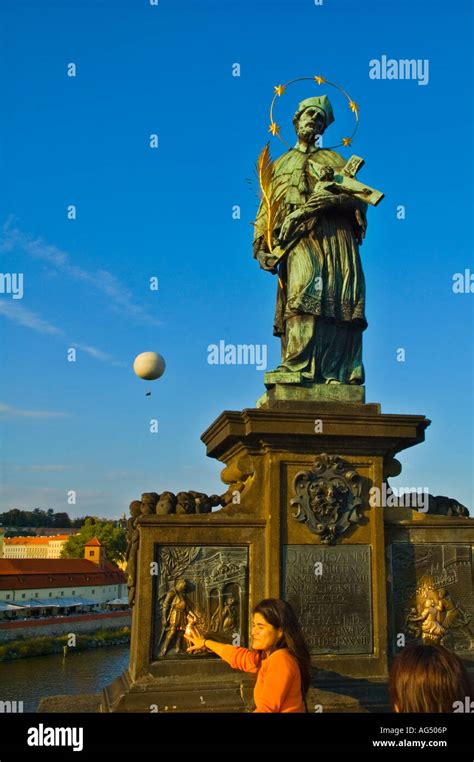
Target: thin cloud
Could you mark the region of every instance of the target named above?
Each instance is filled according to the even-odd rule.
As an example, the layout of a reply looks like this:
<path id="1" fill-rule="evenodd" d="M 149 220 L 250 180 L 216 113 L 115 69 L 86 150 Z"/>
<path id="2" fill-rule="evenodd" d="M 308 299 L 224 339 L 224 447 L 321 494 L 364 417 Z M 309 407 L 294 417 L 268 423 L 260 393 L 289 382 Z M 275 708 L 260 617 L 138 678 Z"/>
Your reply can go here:
<path id="1" fill-rule="evenodd" d="M 48 322 L 32 311 L 20 304 L 11 301 L 7 302 L 2 300 L 0 303 L 0 313 L 8 319 L 18 324 L 29 328 L 42 334 L 57 335 L 63 335 L 64 333 L 61 329 Z"/>
<path id="2" fill-rule="evenodd" d="M 71 466 L 62 464 L 33 464 L 31 465 L 19 465 L 9 466 L 16 472 L 21 472 L 48 473 L 50 472 L 59 473 L 71 470 Z"/>
<path id="3" fill-rule="evenodd" d="M 38 418 L 46 418 L 65 417 L 71 415 L 70 413 L 55 411 L 28 410 L 17 408 L 0 402 L 0 415 L 3 415 L 11 417 Z"/>
<path id="4" fill-rule="evenodd" d="M 6 301 L 0 300 L 0 314 L 16 324 L 23 326 L 42 334 L 50 335 L 65 336 L 64 331 L 58 327 L 45 320 L 36 313 L 20 304 L 12 301 Z M 109 354 L 91 345 L 75 342 L 69 342 L 70 345 L 80 349 L 101 362 L 105 362 L 118 367 L 126 367 L 127 363 L 117 360 Z"/>
<path id="5" fill-rule="evenodd" d="M 17 247 L 33 258 L 47 263 L 73 279 L 90 286 L 101 294 L 105 294 L 109 297 L 111 305 L 117 310 L 130 316 L 141 322 L 153 325 L 162 325 L 161 321 L 150 315 L 146 311 L 141 305 L 135 303 L 133 295 L 127 287 L 114 275 L 106 270 L 88 271 L 74 264 L 69 253 L 45 242 L 40 237 L 35 238 L 13 226 L 13 216 L 9 216 L 3 227 L 3 237 L 0 241 L 0 251 L 11 252 Z"/>
<path id="6" fill-rule="evenodd" d="M 116 360 L 109 354 L 90 345 L 74 342 L 73 341 L 71 345 L 85 352 L 101 362 L 105 362 L 118 367 L 127 367 L 127 363 L 120 361 Z"/>

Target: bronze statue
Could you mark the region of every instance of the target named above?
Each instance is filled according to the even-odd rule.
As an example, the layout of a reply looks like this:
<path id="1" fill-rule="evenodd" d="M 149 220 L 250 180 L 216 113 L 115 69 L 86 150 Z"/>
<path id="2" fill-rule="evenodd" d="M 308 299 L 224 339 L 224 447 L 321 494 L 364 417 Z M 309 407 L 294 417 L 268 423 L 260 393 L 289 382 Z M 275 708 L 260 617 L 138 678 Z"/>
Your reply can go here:
<path id="1" fill-rule="evenodd" d="M 419 619 L 421 621 L 422 641 L 426 643 L 439 643 L 446 634 L 446 628 L 439 622 L 439 606 L 434 598 L 426 598 L 423 610 Z"/>
<path id="2" fill-rule="evenodd" d="M 435 643 L 454 648 L 459 644 L 469 647 L 472 637 L 470 626 L 470 618 L 459 603 L 452 598 L 445 588 L 437 588 L 432 578 L 424 578 L 417 592 L 417 606 L 411 608 L 406 618 L 406 632 L 415 639 L 420 639 L 425 643 Z"/>
<path id="3" fill-rule="evenodd" d="M 364 369 L 362 359 L 362 334 L 367 326 L 365 311 L 365 284 L 359 251 L 367 226 L 366 215 L 367 203 L 377 204 L 384 195 L 355 181 L 355 173 L 364 161 L 354 156 L 348 163 L 335 151 L 318 148 L 315 143 L 317 136 L 322 135 L 334 120 L 332 107 L 327 96 L 309 97 L 300 102 L 292 121 L 298 137 L 296 144 L 273 163 L 256 218 L 253 245 L 254 256 L 262 268 L 278 275 L 278 286 L 274 328 L 274 334 L 281 337 L 282 360 L 275 372 L 283 374 L 284 383 L 360 385 L 364 383 Z"/>
<path id="4" fill-rule="evenodd" d="M 223 630 L 226 632 L 235 630 L 236 616 L 236 612 L 237 602 L 232 594 L 227 600 L 227 602 L 223 610 Z"/>
<path id="5" fill-rule="evenodd" d="M 174 588 L 169 590 L 164 599 L 162 606 L 162 618 L 163 626 L 162 633 L 167 632 L 164 641 L 159 653 L 160 656 L 165 656 L 173 639 L 176 638 L 175 649 L 175 653 L 178 654 L 183 650 L 183 639 L 186 628 L 191 622 L 194 622 L 200 618 L 197 613 L 193 611 L 188 602 L 185 594 L 186 588 L 186 580 L 180 578 L 175 584 Z"/>

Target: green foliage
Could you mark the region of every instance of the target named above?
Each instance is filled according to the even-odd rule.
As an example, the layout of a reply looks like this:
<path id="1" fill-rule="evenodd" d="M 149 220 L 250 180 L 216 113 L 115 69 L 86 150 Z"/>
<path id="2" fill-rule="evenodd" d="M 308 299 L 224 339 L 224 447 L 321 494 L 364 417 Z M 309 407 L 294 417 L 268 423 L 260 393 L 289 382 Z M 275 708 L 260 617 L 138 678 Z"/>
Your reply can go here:
<path id="1" fill-rule="evenodd" d="M 8 526 L 21 528 L 26 527 L 65 528 L 79 528 L 83 526 L 88 518 L 94 521 L 103 521 L 95 517 L 87 516 L 79 517 L 71 519 L 66 512 L 55 513 L 52 509 L 44 510 L 40 508 L 36 508 L 32 511 L 15 508 L 0 514 L 0 526 Z M 124 525 L 123 517 L 117 521 L 111 521 L 115 525 Z M 20 535 L 25 536 L 24 532 Z M 17 536 L 15 535 L 5 535 L 8 536 Z"/>
<path id="2" fill-rule="evenodd" d="M 14 509 L 8 511 L 0 514 L 0 522 L 3 526 L 28 527 L 71 527 L 71 522 L 67 513 L 63 513 L 55 514 L 52 509 L 44 510 L 36 507 L 33 511 Z"/>
<path id="3" fill-rule="evenodd" d="M 127 544 L 125 530 L 121 527 L 115 526 L 115 522 L 109 521 L 104 521 L 90 517 L 85 520 L 85 522 L 78 534 L 70 537 L 64 546 L 61 555 L 62 558 L 84 558 L 84 545 L 89 541 L 95 537 L 105 546 L 106 554 L 106 559 L 114 563 L 124 560 Z"/>
<path id="4" fill-rule="evenodd" d="M 44 636 L 27 639 L 20 639 L 0 645 L 0 662 L 18 658 L 30 657 L 63 652 L 63 647 L 67 644 L 68 634 L 54 636 Z M 68 648 L 68 652 L 80 651 L 119 641 L 124 643 L 129 641 L 130 635 L 130 626 L 123 626 L 118 628 L 97 630 L 91 633 L 77 635 L 76 646 Z"/>

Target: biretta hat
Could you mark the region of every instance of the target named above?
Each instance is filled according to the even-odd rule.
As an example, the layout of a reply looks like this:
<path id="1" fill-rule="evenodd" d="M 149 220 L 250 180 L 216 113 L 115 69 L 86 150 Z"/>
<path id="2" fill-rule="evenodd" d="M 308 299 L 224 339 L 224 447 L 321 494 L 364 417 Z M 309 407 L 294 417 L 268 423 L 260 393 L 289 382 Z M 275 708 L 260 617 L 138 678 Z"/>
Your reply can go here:
<path id="1" fill-rule="evenodd" d="M 298 105 L 293 121 L 295 121 L 304 110 L 310 107 L 316 108 L 321 113 L 322 113 L 325 119 L 325 126 L 327 127 L 334 122 L 334 116 L 331 104 L 327 96 L 323 95 L 324 96 L 315 96 L 304 99 Z"/>

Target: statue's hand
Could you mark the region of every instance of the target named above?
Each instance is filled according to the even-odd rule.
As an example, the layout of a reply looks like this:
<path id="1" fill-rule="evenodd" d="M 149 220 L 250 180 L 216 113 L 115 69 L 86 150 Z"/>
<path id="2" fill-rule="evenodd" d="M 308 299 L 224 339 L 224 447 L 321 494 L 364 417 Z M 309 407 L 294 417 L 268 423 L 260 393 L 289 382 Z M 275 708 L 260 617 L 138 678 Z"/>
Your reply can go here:
<path id="1" fill-rule="evenodd" d="M 313 192 L 305 205 L 307 209 L 314 213 L 326 209 L 336 207 L 357 207 L 357 201 L 352 194 L 341 191 L 339 192 L 332 192 L 322 188 Z"/>
<path id="2" fill-rule="evenodd" d="M 278 273 L 277 272 L 276 266 L 278 262 L 278 257 L 273 256 L 269 252 L 263 251 L 258 251 L 257 254 L 257 258 L 262 269 L 272 272 L 274 274 Z"/>
<path id="3" fill-rule="evenodd" d="M 285 243 L 292 234 L 299 223 L 303 221 L 305 217 L 305 213 L 301 209 L 297 209 L 286 216 L 286 217 L 280 230 L 279 237 L 280 243 Z"/>
<path id="4" fill-rule="evenodd" d="M 325 209 L 335 205 L 340 205 L 338 199 L 341 196 L 321 188 L 313 192 L 308 200 L 307 205 L 311 210 L 313 212 Z"/>

